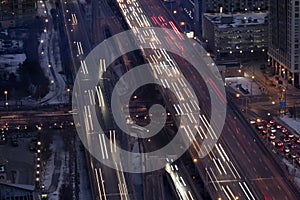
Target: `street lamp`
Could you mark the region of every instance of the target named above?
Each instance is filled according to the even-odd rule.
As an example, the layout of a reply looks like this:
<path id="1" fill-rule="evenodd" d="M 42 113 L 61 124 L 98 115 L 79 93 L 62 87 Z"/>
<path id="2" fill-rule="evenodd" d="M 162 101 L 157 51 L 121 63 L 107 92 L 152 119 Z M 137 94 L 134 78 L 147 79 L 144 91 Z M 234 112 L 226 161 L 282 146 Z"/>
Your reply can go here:
<path id="1" fill-rule="evenodd" d="M 185 33 L 188 25 L 189 31 L 193 30 L 192 29 L 191 25 L 187 22 L 182 21 L 178 24 L 181 26 L 184 26 L 184 31 Z"/>
<path id="2" fill-rule="evenodd" d="M 5 104 L 7 112 L 8 112 L 8 91 L 6 90 L 4 91 L 5 99 Z"/>
<path id="3" fill-rule="evenodd" d="M 242 104 L 244 107 L 244 99 L 245 101 L 245 110 L 247 116 L 248 113 L 248 103 L 250 103 L 250 101 L 249 97 L 245 96 L 247 97 L 243 98 Z"/>
<path id="4" fill-rule="evenodd" d="M 284 115 L 286 112 L 286 93 L 287 91 L 286 90 L 288 89 L 284 88 L 282 91 L 284 92 Z"/>
<path id="5" fill-rule="evenodd" d="M 252 89 L 253 85 L 252 87 L 253 83 L 253 80 L 254 82 L 255 76 L 253 74 L 252 76 L 251 79 L 252 77 L 251 86 L 251 98 L 252 96 L 253 90 Z"/>
<path id="6" fill-rule="evenodd" d="M 67 88 L 68 98 L 68 102 L 70 105 L 70 93 L 71 89 L 69 88 Z"/>

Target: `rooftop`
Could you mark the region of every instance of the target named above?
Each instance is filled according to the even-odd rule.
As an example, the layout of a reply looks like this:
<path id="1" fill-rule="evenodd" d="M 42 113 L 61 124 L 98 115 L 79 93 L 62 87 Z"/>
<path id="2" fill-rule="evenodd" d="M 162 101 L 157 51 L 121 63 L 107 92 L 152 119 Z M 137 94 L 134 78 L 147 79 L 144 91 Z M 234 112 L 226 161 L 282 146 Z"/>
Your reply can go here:
<path id="1" fill-rule="evenodd" d="M 234 28 L 238 27 L 251 26 L 261 24 L 265 24 L 267 21 L 268 12 L 249 12 L 245 13 L 236 13 L 232 14 L 216 13 L 205 13 L 204 16 L 206 18 L 213 23 L 219 28 Z"/>

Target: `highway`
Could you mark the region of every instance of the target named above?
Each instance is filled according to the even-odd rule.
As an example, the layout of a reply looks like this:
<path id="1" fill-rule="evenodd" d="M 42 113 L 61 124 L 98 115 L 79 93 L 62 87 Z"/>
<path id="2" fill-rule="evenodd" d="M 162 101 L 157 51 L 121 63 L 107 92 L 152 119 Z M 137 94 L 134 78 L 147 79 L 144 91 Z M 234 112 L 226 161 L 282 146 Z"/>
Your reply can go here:
<path id="1" fill-rule="evenodd" d="M 201 160 L 197 166 L 203 178 L 206 178 L 210 193 L 213 199 L 221 198 L 224 199 L 259 199 L 263 198 L 268 199 L 297 199 L 299 194 L 297 190 L 291 186 L 284 174 L 274 161 L 269 157 L 264 148 L 253 142 L 252 130 L 238 114 L 235 109 L 229 104 L 226 122 L 221 139 L 209 156 Z M 135 26 L 140 27 L 152 24 L 157 26 L 171 28 L 176 31 L 176 26 L 171 22 L 170 17 L 166 13 L 159 1 L 153 0 L 151 1 L 129 1 L 125 2 L 119 1 L 125 17 L 133 30 Z M 189 80 L 196 86 L 197 93 L 202 99 L 206 100 L 207 96 L 204 89 L 200 87 L 203 83 L 196 79 Z M 194 72 L 191 70 L 183 70 L 184 66 L 180 65 L 181 69 L 186 76 L 193 77 Z M 197 149 L 189 150 L 196 159 L 198 153 Z M 169 42 L 169 45 L 175 46 L 174 40 Z M 149 58 L 155 61 L 154 54 Z M 142 42 L 144 40 L 142 36 L 139 36 Z M 184 63 L 180 60 L 180 64 Z M 149 20 L 151 17 L 152 21 Z"/>
<path id="2" fill-rule="evenodd" d="M 225 151 L 232 155 L 237 164 L 237 167 L 241 169 L 241 179 L 246 181 L 246 183 L 252 185 L 254 190 L 253 193 L 257 193 L 259 198 L 266 197 L 264 198 L 281 199 L 297 199 L 299 194 L 297 190 L 291 186 L 287 180 L 286 175 L 278 168 L 276 163 L 270 158 L 264 148 L 253 142 L 253 132 L 249 126 L 239 114 L 233 106 L 229 103 L 227 112 L 226 123 L 222 133 L 220 143 L 224 142 L 223 144 Z M 194 85 L 203 85 L 198 81 L 193 79 Z M 193 72 L 183 72 L 187 75 L 191 75 Z M 241 186 L 243 193 L 247 188 L 243 190 Z M 252 197 L 249 193 L 248 197 Z M 203 93 L 202 97 L 206 95 Z M 182 67 L 181 69 L 187 69 Z"/>
<path id="3" fill-rule="evenodd" d="M 149 44 L 154 50 L 154 52 L 142 49 L 144 55 L 150 64 L 153 70 L 155 79 L 161 81 L 160 83 L 164 88 L 168 88 L 172 87 L 174 90 L 174 92 L 182 99 L 180 100 L 185 102 L 184 107 L 190 109 L 187 114 L 190 119 L 195 119 L 194 113 L 191 109 L 197 109 L 197 106 L 196 106 L 190 91 L 188 89 L 180 91 L 179 86 L 186 84 L 175 63 L 169 56 L 165 50 L 161 49 L 156 49 L 155 46 L 161 43 L 156 34 L 153 30 L 146 30 L 139 34 L 137 28 L 146 27 L 150 27 L 150 20 L 147 19 L 137 1 L 129 1 L 125 2 L 119 1 L 119 5 L 123 12 L 123 14 L 132 30 L 136 31 L 136 36 L 141 43 L 145 43 L 150 40 Z M 187 184 L 178 183 L 177 179 L 174 179 L 174 175 L 177 172 L 173 172 L 169 167 L 167 171 L 171 176 L 177 191 L 178 198 L 189 199 L 200 199 L 201 197 L 195 195 Z M 147 194 L 145 199 L 159 199 L 163 198 L 163 192 L 158 192 L 154 195 L 152 191 L 151 193 L 151 188 L 147 187 L 145 188 L 150 188 L 145 191 Z M 179 115 L 183 113 L 182 109 L 179 104 L 174 104 L 171 108 L 173 112 L 177 112 Z M 156 180 L 157 184 L 156 190 L 161 191 L 161 184 L 162 178 Z M 181 127 L 186 132 L 191 129 L 188 127 Z M 183 181 L 186 178 L 180 176 Z M 156 159 L 163 159 L 161 156 Z M 156 144 L 151 143 L 151 147 Z M 165 155 L 167 160 L 169 155 Z M 173 150 L 176 152 L 176 149 Z M 190 97 L 189 99 L 188 94 Z"/>
<path id="4" fill-rule="evenodd" d="M 200 174 L 206 182 L 208 191 L 213 199 L 263 199 L 298 199 L 298 194 L 296 189 L 291 186 L 281 170 L 277 167 L 275 162 L 270 159 L 267 154 L 259 144 L 253 142 L 253 133 L 250 128 L 238 114 L 235 108 L 229 106 L 224 129 L 220 141 L 215 145 L 213 150 L 203 159 L 199 159 L 201 139 L 207 137 L 214 132 L 208 125 L 208 114 L 211 106 L 202 107 L 206 105 L 207 97 L 203 81 L 194 76 L 194 71 L 190 68 L 183 68 L 188 65 L 178 58 L 176 61 L 166 52 L 162 50 L 155 50 L 162 40 L 172 48 L 176 48 L 180 49 L 184 52 L 181 46 L 176 44 L 176 40 L 161 38 L 153 32 L 149 32 L 139 33 L 136 31 L 137 36 L 141 42 L 145 42 L 149 41 L 149 35 L 152 40 L 149 44 L 153 47 L 154 51 L 149 55 L 150 51 L 143 51 L 145 57 L 151 64 L 153 72 L 157 77 L 165 88 L 173 88 L 175 92 L 181 99 L 186 106 L 182 108 L 178 105 L 169 105 L 172 115 L 176 115 L 186 114 L 192 122 L 195 117 L 193 109 L 197 110 L 198 105 L 193 100 L 193 95 L 183 87 L 186 83 L 184 78 L 180 71 L 187 77 L 192 77 L 190 81 L 194 87 L 197 94 L 201 99 L 200 107 L 205 110 L 203 115 L 199 116 L 201 122 L 208 133 L 197 129 L 192 131 L 203 132 L 193 142 L 192 148 L 190 148 L 190 153 L 193 158 L 198 159 L 195 163 Z M 135 31 L 137 27 L 144 27 L 157 26 L 171 28 L 176 32 L 180 30 L 172 21 L 158 0 L 144 1 L 126 1 L 118 0 L 119 4 L 125 18 L 131 29 Z M 93 171 L 96 186 L 95 190 L 100 198 L 119 199 L 125 199 L 129 198 L 126 180 L 123 173 L 116 172 L 105 167 L 91 159 L 91 164 Z M 82 60 L 90 48 L 86 32 L 77 27 L 84 27 L 84 23 L 82 17 L 78 17 L 79 10 L 78 6 L 68 3 L 69 12 L 78 14 L 76 18 L 71 14 L 73 25 L 69 25 L 69 34 L 73 41 L 74 60 L 82 64 L 82 73 L 88 76 L 88 69 Z M 182 195 L 184 199 L 196 199 L 189 189 Z M 113 154 L 99 149 L 107 159 L 113 157 Z M 181 127 L 187 135 L 191 135 L 189 127 Z M 122 168 L 121 163 L 115 163 L 118 169 Z M 83 97 L 82 102 L 91 97 Z M 90 108 L 86 107 L 87 117 Z M 187 177 L 187 174 L 182 174 L 183 179 Z M 179 33 L 178 36 L 179 40 L 183 39 Z M 114 126 L 107 130 L 113 131 Z M 162 181 L 158 178 L 157 182 Z M 180 66 L 176 65 L 180 62 Z"/>
<path id="5" fill-rule="evenodd" d="M 85 18 L 81 13 L 80 6 L 77 1 L 62 1 L 61 3 L 69 44 L 71 51 L 71 56 L 73 64 L 74 77 L 77 72 L 83 74 L 88 81 L 90 75 L 88 68 L 84 60 L 95 44 L 106 37 L 99 19 L 105 17 L 101 11 L 97 11 L 99 8 L 98 1 L 93 8 L 93 25 L 92 25 L 95 37 L 89 38 L 88 29 Z M 130 197 L 127 185 L 127 181 L 122 170 L 122 165 L 118 162 L 115 163 L 115 168 L 120 171 L 112 169 L 103 165 L 90 154 L 88 160 L 90 168 L 89 171 L 91 183 L 92 185 L 93 199 L 98 199 L 102 200 L 111 199 L 123 199 L 121 200 L 134 199 Z M 93 124 L 89 123 L 90 117 L 90 106 L 94 106 L 96 104 L 95 97 L 101 93 L 102 94 L 100 87 L 95 91 L 88 90 L 86 94 L 80 95 L 75 100 L 78 106 L 80 101 L 88 104 L 84 108 L 85 119 L 82 120 L 88 123 L 80 126 L 86 133 L 86 141 L 90 141 L 91 135 L 89 134 L 93 129 Z M 103 134 L 96 138 L 99 141 L 99 145 L 94 147 L 90 146 L 89 148 L 97 148 L 101 152 L 106 159 L 114 160 L 112 148 L 102 143 L 102 138 L 106 136 Z M 111 135 L 110 140 L 116 142 L 116 134 L 111 121 L 106 119 L 105 121 L 107 129 L 107 134 Z M 106 10 L 106 14 L 112 15 L 112 12 L 107 11 L 108 5 L 102 9 Z M 104 20 L 104 27 L 108 23 Z M 103 105 L 105 100 L 101 98 Z M 116 21 L 113 17 L 110 20 Z M 106 67 L 103 61 L 104 68 Z M 81 65 L 80 71 L 78 70 Z M 116 25 L 114 30 L 116 30 Z M 104 106 L 100 104 L 99 106 Z"/>
<path id="6" fill-rule="evenodd" d="M 133 5 L 126 5 L 132 8 L 129 8 L 129 9 L 122 4 L 121 7 L 124 10 L 125 14 L 123 15 L 127 16 L 127 19 L 132 19 L 136 18 L 137 23 L 136 25 L 141 27 L 144 25 L 142 24 L 150 25 L 147 23 L 153 23 L 162 27 L 171 28 L 173 28 L 173 30 L 178 31 L 178 30 L 172 21 L 169 21 L 167 17 L 163 15 L 163 11 L 162 13 L 161 10 L 160 6 L 156 6 L 148 2 L 143 5 L 148 14 L 150 13 L 151 13 L 151 20 L 152 18 L 153 22 L 147 22 L 147 20 L 143 21 L 140 20 L 139 17 L 136 17 L 136 14 L 130 15 L 129 10 L 133 10 L 132 6 L 138 7 L 138 3 L 134 1 L 133 0 Z M 210 165 L 215 164 L 215 166 L 221 173 L 219 165 L 220 161 L 221 160 L 214 155 L 210 158 L 212 159 L 213 163 Z M 220 184 L 218 184 L 221 190 L 225 191 L 224 194 L 228 196 L 228 194 L 232 195 L 232 190 L 231 192 L 230 186 L 226 185 L 227 186 L 220 186 Z M 162 56 L 159 54 L 149 55 L 149 62 L 156 62 L 157 60 L 161 60 L 160 56 Z M 162 83 L 165 87 L 169 87 L 166 85 L 171 85 L 173 80 L 171 78 L 167 77 L 167 79 L 161 79 L 166 81 L 162 82 Z M 183 96 L 182 99 L 191 99 L 187 96 L 190 93 L 182 92 L 182 94 L 177 96 Z M 175 106 L 175 111 L 180 114 L 182 110 L 182 108 L 177 106 Z M 206 167 L 208 175 L 211 176 L 210 173 L 214 174 L 211 167 L 207 168 Z M 195 142 L 193 146 L 196 148 L 196 151 L 199 151 L 199 143 Z M 179 81 L 178 84 L 180 88 L 180 85 L 184 85 L 184 81 Z M 138 12 L 142 13 L 141 8 L 137 7 L 139 8 L 135 8 Z M 169 40 L 167 42 L 171 47 L 173 41 Z M 168 57 L 166 52 L 161 52 L 164 56 Z M 139 36 L 142 42 L 144 40 L 143 36 Z M 134 29 L 134 27 L 129 21 L 130 27 Z M 203 116 L 202 115 L 203 121 L 207 121 L 205 117 Z M 179 39 L 183 39 L 181 35 L 178 34 Z M 217 185 L 213 183 L 211 187 L 215 187 L 218 190 L 215 185 Z M 242 190 L 240 188 L 239 194 L 243 194 Z M 162 73 L 158 70 L 157 74 L 162 75 Z M 189 129 L 189 127 L 184 127 L 185 131 Z M 192 103 L 190 107 L 197 106 Z M 231 179 L 225 176 L 227 181 Z M 179 73 L 178 73 L 174 76 L 178 79 L 177 77 Z M 217 194 L 216 198 L 217 198 L 221 196 Z M 237 183 L 233 181 L 232 184 L 237 184 Z M 177 91 L 175 92 L 180 92 L 185 90 L 183 89 L 181 91 Z M 233 169 L 229 168 L 231 169 L 227 171 L 233 171 Z M 150 12 L 156 12 L 159 14 L 153 13 Z M 146 17 L 140 17 L 144 19 Z M 171 72 L 167 72 L 167 76 L 169 73 Z M 179 78 L 179 80 L 184 80 L 180 78 Z M 224 166 L 220 165 L 222 166 L 225 171 Z M 236 168 L 233 165 L 234 169 Z M 175 70 L 176 74 L 177 70 Z M 247 195 L 251 195 L 251 192 L 250 194 Z M 180 46 L 177 47 L 180 48 Z M 241 186 L 244 187 L 244 185 Z M 189 199 L 189 197 L 186 198 Z M 171 82 L 170 84 L 168 83 Z M 184 104 L 187 105 L 189 104 Z"/>

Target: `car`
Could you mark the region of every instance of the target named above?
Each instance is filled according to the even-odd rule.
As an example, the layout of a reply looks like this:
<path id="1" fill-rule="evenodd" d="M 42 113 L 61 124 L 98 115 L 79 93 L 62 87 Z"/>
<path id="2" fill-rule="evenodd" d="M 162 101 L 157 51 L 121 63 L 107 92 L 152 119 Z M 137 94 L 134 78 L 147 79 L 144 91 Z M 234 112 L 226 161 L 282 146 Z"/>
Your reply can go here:
<path id="1" fill-rule="evenodd" d="M 300 138 L 296 137 L 294 139 L 295 143 L 300 144 Z"/>
<path id="2" fill-rule="evenodd" d="M 259 130 L 263 129 L 265 127 L 261 124 L 257 124 L 259 125 L 256 125 L 256 129 Z"/>
<path id="3" fill-rule="evenodd" d="M 290 149 L 286 146 L 287 147 L 283 147 L 285 148 L 283 149 L 285 153 L 289 153 L 290 151 Z"/>
<path id="4" fill-rule="evenodd" d="M 5 166 L 4 165 L 0 165 L 0 173 L 5 173 Z"/>
<path id="5" fill-rule="evenodd" d="M 4 130 L 7 131 L 9 130 L 9 125 L 7 123 L 1 127 L 1 130 L 4 131 Z"/>
<path id="6" fill-rule="evenodd" d="M 280 147 L 281 147 L 285 144 L 281 141 L 276 141 L 275 144 L 275 146 Z"/>
<path id="7" fill-rule="evenodd" d="M 300 158 L 296 158 L 296 164 L 297 162 L 299 166 L 300 164 Z"/>
<path id="8" fill-rule="evenodd" d="M 295 144 L 291 144 L 289 145 L 291 149 L 296 149 L 297 147 L 297 145 Z"/>
<path id="9" fill-rule="evenodd" d="M 28 129 L 28 125 L 26 124 L 20 124 L 16 126 L 15 129 L 18 130 L 27 130 Z"/>
<path id="10" fill-rule="evenodd" d="M 290 138 L 285 137 L 283 140 L 283 142 L 287 143 L 290 142 Z"/>
<path id="11" fill-rule="evenodd" d="M 48 192 L 47 194 L 44 190 L 42 193 L 41 191 L 41 199 L 48 199 Z"/>
<path id="12" fill-rule="evenodd" d="M 268 129 L 264 129 L 260 132 L 264 135 L 268 134 Z"/>
<path id="13" fill-rule="evenodd" d="M 271 124 L 274 124 L 276 122 L 274 121 L 276 120 L 273 119 L 269 120 L 270 125 Z"/>
<path id="14" fill-rule="evenodd" d="M 273 140 L 271 140 L 270 143 L 271 144 L 274 146 L 276 145 L 275 141 Z"/>
<path id="15" fill-rule="evenodd" d="M 275 133 L 276 133 L 276 129 L 273 128 L 275 127 L 271 127 L 270 130 L 270 132 Z"/>
<path id="16" fill-rule="evenodd" d="M 52 127 L 54 129 L 62 129 L 63 128 L 63 124 L 61 123 L 54 123 Z"/>
<path id="17" fill-rule="evenodd" d="M 42 131 L 43 124 L 39 123 L 41 124 L 36 124 L 35 126 L 36 130 L 40 131 L 41 129 Z"/>
<path id="18" fill-rule="evenodd" d="M 15 147 L 19 146 L 18 141 L 16 137 L 12 137 L 11 140 L 11 145 Z"/>
<path id="19" fill-rule="evenodd" d="M 5 133 L 1 133 L 0 136 L 0 144 L 6 144 L 7 140 L 6 135 Z"/>
<path id="20" fill-rule="evenodd" d="M 256 120 L 254 119 L 249 119 L 249 124 L 255 124 L 256 122 Z"/>
<path id="21" fill-rule="evenodd" d="M 267 129 L 268 128 L 272 127 L 272 124 L 268 123 L 269 124 L 266 124 Z"/>
<path id="22" fill-rule="evenodd" d="M 283 127 L 279 124 L 277 124 L 276 127 L 277 129 L 281 129 Z"/>
<path id="23" fill-rule="evenodd" d="M 283 152 L 284 151 L 284 147 L 282 146 L 277 149 L 281 152 Z"/>
<path id="24" fill-rule="evenodd" d="M 282 133 L 286 133 L 288 130 L 284 127 L 282 127 L 281 130 Z"/>
<path id="25" fill-rule="evenodd" d="M 296 136 L 292 133 L 289 133 L 288 136 L 290 138 L 294 138 Z"/>
<path id="26" fill-rule="evenodd" d="M 276 139 L 276 135 L 275 134 L 271 134 L 268 136 L 269 140 L 275 140 Z"/>
<path id="27" fill-rule="evenodd" d="M 296 159 L 297 158 L 297 154 L 295 153 L 290 153 L 289 156 L 291 159 Z"/>
<path id="28" fill-rule="evenodd" d="M 62 125 L 67 127 L 70 126 L 74 126 L 74 122 L 72 121 L 64 121 L 62 124 Z"/>

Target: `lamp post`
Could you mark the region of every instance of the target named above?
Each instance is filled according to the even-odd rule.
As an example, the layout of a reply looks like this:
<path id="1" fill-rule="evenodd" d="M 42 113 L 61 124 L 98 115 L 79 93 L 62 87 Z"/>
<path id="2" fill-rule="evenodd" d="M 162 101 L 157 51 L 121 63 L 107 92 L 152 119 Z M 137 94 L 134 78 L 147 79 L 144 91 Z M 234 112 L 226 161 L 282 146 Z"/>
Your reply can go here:
<path id="1" fill-rule="evenodd" d="M 188 25 L 189 31 L 193 30 L 192 29 L 191 25 L 187 22 L 183 21 L 182 21 L 178 24 L 183 27 L 184 25 L 184 32 L 186 32 L 187 28 Z"/>
<path id="2" fill-rule="evenodd" d="M 284 115 L 286 112 L 286 106 L 287 108 L 286 101 L 286 94 L 287 90 L 286 92 L 287 88 L 285 88 L 283 89 L 284 95 Z"/>
<path id="3" fill-rule="evenodd" d="M 253 86 L 253 82 L 255 78 L 255 76 L 253 74 L 251 78 L 252 79 L 251 84 L 251 96 L 252 98 L 253 88 L 252 90 Z"/>
<path id="4" fill-rule="evenodd" d="M 68 98 L 68 104 L 70 104 L 70 93 L 71 89 L 69 88 L 67 88 Z"/>
<path id="5" fill-rule="evenodd" d="M 5 104 L 7 112 L 8 112 L 8 91 L 6 90 L 4 91 L 5 99 Z"/>
<path id="6" fill-rule="evenodd" d="M 245 110 L 247 116 L 248 113 L 248 103 L 250 103 L 250 101 L 249 96 L 248 98 L 247 96 L 243 98 L 242 101 L 242 106 L 244 107 L 245 105 Z"/>

